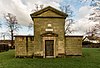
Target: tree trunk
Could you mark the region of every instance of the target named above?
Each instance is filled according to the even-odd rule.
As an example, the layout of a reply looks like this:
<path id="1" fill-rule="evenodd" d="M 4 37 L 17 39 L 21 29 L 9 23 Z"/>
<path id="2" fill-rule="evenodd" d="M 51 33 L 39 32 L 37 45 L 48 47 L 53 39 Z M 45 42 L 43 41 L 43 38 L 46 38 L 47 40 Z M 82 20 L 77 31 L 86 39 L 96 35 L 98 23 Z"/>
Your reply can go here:
<path id="1" fill-rule="evenodd" d="M 13 30 L 11 30 L 11 48 L 14 49 L 13 37 Z"/>

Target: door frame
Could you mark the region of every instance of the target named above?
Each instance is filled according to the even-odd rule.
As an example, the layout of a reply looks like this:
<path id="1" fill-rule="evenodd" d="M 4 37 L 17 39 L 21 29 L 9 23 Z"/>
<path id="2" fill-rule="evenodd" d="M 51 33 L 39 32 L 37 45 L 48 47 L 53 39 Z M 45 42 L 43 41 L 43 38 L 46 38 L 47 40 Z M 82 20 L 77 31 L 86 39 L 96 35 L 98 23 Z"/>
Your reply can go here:
<path id="1" fill-rule="evenodd" d="M 57 50 L 56 45 L 56 37 L 43 37 L 43 43 L 42 41 L 43 45 L 42 44 L 43 48 L 42 46 L 43 50 L 43 58 L 51 58 L 49 57 L 55 58 L 56 56 L 56 50 L 57 52 L 56 48 Z M 53 54 L 55 55 L 51 56 L 46 56 L 45 53 L 45 44 L 46 46 L 45 41 L 47 40 L 54 40 L 54 47 L 53 45 L 54 49 L 54 53 Z"/>

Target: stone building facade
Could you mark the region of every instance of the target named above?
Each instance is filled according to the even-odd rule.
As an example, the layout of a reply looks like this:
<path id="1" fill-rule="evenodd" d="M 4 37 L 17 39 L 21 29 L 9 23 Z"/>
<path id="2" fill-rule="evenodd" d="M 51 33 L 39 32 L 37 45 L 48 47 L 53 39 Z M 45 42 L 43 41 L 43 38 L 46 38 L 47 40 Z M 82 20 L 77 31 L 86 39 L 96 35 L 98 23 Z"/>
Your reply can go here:
<path id="1" fill-rule="evenodd" d="M 29 56 L 40 57 L 46 58 L 50 57 L 54 57 L 52 58 L 65 56 L 72 55 L 82 55 L 82 36 L 65 36 L 65 27 L 64 29 L 65 24 L 65 20 L 68 15 L 52 7 L 49 6 L 45 8 L 36 12 L 31 14 L 31 17 L 34 23 L 34 43 L 30 44 L 29 47 L 31 49 L 27 49 L 32 52 L 28 53 L 31 55 Z M 19 50 L 21 45 L 20 45 L 19 40 L 16 39 L 18 38 L 17 36 L 15 40 L 16 50 L 16 56 L 21 56 L 19 55 L 22 51 Z M 24 40 L 23 39 L 22 46 L 26 45 L 25 44 Z M 27 56 L 28 56 L 28 54 L 24 55 Z M 27 48 L 23 49 L 24 50 Z M 18 42 L 19 44 L 17 44 Z"/>

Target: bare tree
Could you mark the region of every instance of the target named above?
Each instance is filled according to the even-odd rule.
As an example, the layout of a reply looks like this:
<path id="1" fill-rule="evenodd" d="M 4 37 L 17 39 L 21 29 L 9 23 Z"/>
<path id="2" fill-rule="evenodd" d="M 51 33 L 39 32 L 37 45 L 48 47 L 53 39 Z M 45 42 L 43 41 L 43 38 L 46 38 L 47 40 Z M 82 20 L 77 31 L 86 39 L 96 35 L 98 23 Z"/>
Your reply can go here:
<path id="1" fill-rule="evenodd" d="M 96 35 L 100 35 L 100 24 L 96 24 L 94 25 L 88 30 L 86 32 L 87 35 L 92 35 L 90 36 Z"/>
<path id="2" fill-rule="evenodd" d="M 40 6 L 40 9 L 43 9 L 44 5 L 42 3 Z"/>
<path id="3" fill-rule="evenodd" d="M 20 26 L 17 21 L 16 16 L 12 15 L 14 14 L 8 13 L 6 14 L 8 15 L 4 14 L 4 19 L 6 20 L 6 24 L 11 34 L 11 45 L 13 49 L 14 47 L 14 43 L 13 41 L 14 37 L 13 39 L 14 34 L 14 31 L 18 31 L 20 27 Z"/>
<path id="4" fill-rule="evenodd" d="M 73 32 L 77 30 L 73 29 L 72 28 L 72 24 L 74 24 L 74 23 L 73 19 L 66 19 L 65 22 L 65 34 L 67 34 L 68 36 L 68 34 Z"/>
<path id="5" fill-rule="evenodd" d="M 66 12 L 64 13 L 68 14 L 68 16 L 66 20 L 65 21 L 65 34 L 68 34 L 73 32 L 74 31 L 76 30 L 71 29 L 71 26 L 74 22 L 73 18 L 72 20 L 73 15 L 73 11 L 71 9 L 70 5 L 63 5 L 65 6 L 60 6 L 61 11 Z"/>
<path id="6" fill-rule="evenodd" d="M 2 20 L 0 20 L 0 28 L 2 28 L 2 22 L 1 24 Z"/>
<path id="7" fill-rule="evenodd" d="M 99 21 L 100 23 L 100 0 L 89 0 L 90 2 L 89 6 L 91 6 L 93 11 L 94 12 L 89 15 L 93 17 L 88 18 L 90 19 L 88 20 Z M 88 0 L 79 0 L 82 2 L 88 2 Z"/>
<path id="8" fill-rule="evenodd" d="M 29 33 L 31 31 L 33 31 L 33 23 L 29 23 L 28 28 Z M 31 35 L 31 33 L 28 34 Z"/>
<path id="9" fill-rule="evenodd" d="M 32 30 L 33 26 L 33 23 L 29 23 L 28 28 L 28 30 Z"/>
<path id="10" fill-rule="evenodd" d="M 2 27 L 2 24 L 0 22 L 0 27 Z"/>
<path id="11" fill-rule="evenodd" d="M 98 24 L 96 24 L 90 29 L 92 30 L 87 31 L 87 34 L 95 35 L 97 35 L 95 34 L 100 35 L 100 1 L 98 0 L 91 0 L 90 6 L 91 6 L 93 11 L 90 15 L 89 20 L 94 22 L 98 22 Z"/>
<path id="12" fill-rule="evenodd" d="M 90 15 L 89 20 L 91 22 L 97 22 L 99 23 L 94 25 L 90 28 L 88 28 L 90 29 L 86 31 L 87 36 L 88 35 L 92 35 L 91 36 L 98 34 L 97 35 L 99 34 L 100 36 L 100 0 L 81 0 L 79 1 L 84 3 L 83 4 L 88 2 L 90 7 L 91 7 L 93 11 Z"/>
<path id="13" fill-rule="evenodd" d="M 35 8 L 31 11 L 34 12 L 35 10 L 35 12 L 39 10 L 39 9 L 43 9 L 44 5 L 43 4 L 39 5 L 40 4 L 35 4 Z"/>
<path id="14" fill-rule="evenodd" d="M 91 17 L 88 19 L 91 20 L 95 22 L 99 22 L 100 25 L 100 1 L 95 1 L 95 3 L 90 5 L 94 8 L 93 9 L 94 12 L 89 15 L 93 17 Z M 95 4 L 95 5 L 94 6 L 94 4 Z"/>
<path id="15" fill-rule="evenodd" d="M 7 36 L 8 37 L 10 38 L 10 34 L 6 32 L 1 32 L 0 34 L 2 39 L 5 40 Z"/>

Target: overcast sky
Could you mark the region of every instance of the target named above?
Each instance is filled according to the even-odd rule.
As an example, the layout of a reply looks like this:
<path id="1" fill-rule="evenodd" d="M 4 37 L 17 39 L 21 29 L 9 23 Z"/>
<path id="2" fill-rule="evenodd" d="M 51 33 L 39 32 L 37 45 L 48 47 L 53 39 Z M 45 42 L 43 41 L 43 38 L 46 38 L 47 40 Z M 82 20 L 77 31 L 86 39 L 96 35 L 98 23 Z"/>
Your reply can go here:
<path id="1" fill-rule="evenodd" d="M 26 26 L 30 23 L 32 23 L 32 21 L 30 15 L 31 14 L 33 9 L 35 9 L 35 5 L 33 4 L 39 4 L 39 5 L 43 4 L 45 6 L 43 7 L 50 6 L 51 6 L 57 9 L 59 9 L 59 7 L 65 5 L 70 4 L 71 6 L 71 8 L 74 12 L 74 17 L 72 18 L 74 18 L 76 22 L 72 25 L 72 28 L 77 30 L 78 31 L 74 33 L 79 34 L 84 34 L 87 29 L 89 29 L 89 27 L 91 27 L 96 23 L 88 21 L 89 12 L 90 14 L 91 12 L 92 11 L 90 6 L 89 5 L 89 1 L 91 0 L 88 0 L 88 3 L 85 3 L 81 2 L 80 4 L 79 0 L 0 0 L 0 22 L 3 23 L 4 23 L 3 18 L 3 14 L 10 13 L 11 13 L 16 16 L 18 21 L 21 25 Z M 29 34 L 33 35 L 33 33 L 31 29 L 29 33 L 28 31 L 27 33 L 28 29 L 27 27 L 22 27 L 25 29 L 21 29 L 18 33 L 17 31 L 17 34 L 22 34 L 20 35 L 25 34 Z M 0 32 L 2 32 L 6 31 L 6 28 L 2 27 L 3 28 L 0 28 L 1 29 Z"/>

